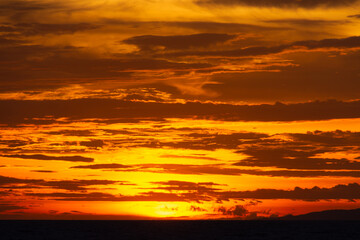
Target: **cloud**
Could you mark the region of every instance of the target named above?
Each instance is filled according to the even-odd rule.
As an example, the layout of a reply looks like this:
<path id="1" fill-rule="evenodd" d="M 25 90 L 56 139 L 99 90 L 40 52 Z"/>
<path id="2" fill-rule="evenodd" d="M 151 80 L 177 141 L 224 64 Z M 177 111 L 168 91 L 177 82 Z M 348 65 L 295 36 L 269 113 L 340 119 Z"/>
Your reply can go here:
<path id="1" fill-rule="evenodd" d="M 19 210 L 28 209 L 27 207 L 16 205 L 4 203 L 0 203 L 0 211 L 1 213 L 14 210 Z"/>
<path id="2" fill-rule="evenodd" d="M 24 43 L 26 42 L 18 39 L 8 38 L 10 37 L 4 37 L 0 36 L 0 43 L 2 47 L 6 47 Z M 3 28 L 4 30 L 4 27 Z"/>
<path id="3" fill-rule="evenodd" d="M 357 183 L 351 183 L 346 185 L 340 184 L 330 188 L 321 188 L 316 186 L 312 188 L 304 188 L 296 187 L 292 190 L 265 189 L 259 189 L 252 191 L 245 191 L 221 192 L 218 196 L 219 200 L 238 199 L 247 199 L 251 198 L 256 199 L 284 199 L 299 200 L 308 201 L 331 200 L 336 200 L 345 199 L 349 200 L 356 199 L 360 199 L 360 185 Z"/>
<path id="4" fill-rule="evenodd" d="M 138 75 L 145 74 L 149 75 L 150 83 L 157 72 L 166 70 L 180 74 L 183 72 L 211 68 L 212 64 L 209 63 L 172 61 L 164 59 L 146 58 L 146 56 L 131 56 L 119 54 L 112 54 L 105 56 L 89 52 L 89 49 L 78 47 L 58 45 L 54 46 L 35 45 L 30 42 L 24 43 L 14 40 L 1 37 L 0 42 L 5 42 L 0 49 L 0 85 L 3 92 L 11 92 L 25 90 L 35 90 L 54 89 L 76 84 L 80 84 L 93 79 L 92 83 L 97 82 L 101 79 L 108 81 L 114 78 L 128 80 L 130 78 L 135 81 Z M 17 67 L 17 71 L 12 70 L 15 63 Z M 130 82 L 125 81 L 128 86 Z"/>
<path id="5" fill-rule="evenodd" d="M 0 142 L 1 145 L 5 145 L 10 148 L 14 148 L 29 145 L 27 144 L 31 144 L 33 143 L 30 139 L 29 141 L 21 140 L 15 139 L 17 140 L 12 139 L 12 140 L 1 139 Z"/>
<path id="6" fill-rule="evenodd" d="M 320 101 L 290 104 L 275 103 L 277 104 L 245 105 L 219 104 L 195 102 L 188 102 L 184 104 L 178 103 L 154 103 L 132 102 L 109 99 L 77 99 L 79 100 L 29 101 L 22 101 L 0 100 L 0 107 L 8 114 L 0 116 L 0 123 L 13 125 L 22 124 L 44 124 L 53 123 L 60 118 L 66 118 L 72 121 L 77 121 L 85 119 L 94 119 L 100 122 L 121 122 L 127 119 L 134 121 L 138 119 L 154 120 L 168 118 L 184 118 L 216 120 L 233 121 L 286 121 L 319 120 L 349 118 L 359 118 L 360 114 L 357 110 L 360 105 L 360 101 L 356 101 L 346 102 L 333 100 L 320 102 Z M 54 116 L 50 119 L 41 119 L 49 115 Z"/>
<path id="7" fill-rule="evenodd" d="M 79 193 L 73 192 L 75 193 L 63 192 L 55 192 L 51 193 L 28 193 L 25 195 L 30 196 L 42 198 L 49 198 L 58 200 L 85 201 L 116 201 L 120 199 L 120 198 L 108 193 L 97 192 L 85 193 Z"/>
<path id="8" fill-rule="evenodd" d="M 91 24 L 89 23 L 83 23 L 61 24 L 51 24 L 31 23 L 19 23 L 12 26 L 15 28 L 10 30 L 19 32 L 24 36 L 40 35 L 49 34 L 58 34 L 56 35 L 65 34 L 73 34 L 77 32 L 82 31 L 93 30 L 98 28 L 101 26 Z"/>
<path id="9" fill-rule="evenodd" d="M 310 132 L 306 134 L 300 133 L 283 133 L 284 137 L 290 138 L 293 140 L 280 140 L 282 134 L 272 136 L 260 133 L 233 133 L 229 134 L 213 133 L 205 133 L 199 130 L 199 133 L 187 133 L 181 134 L 181 138 L 174 141 L 167 141 L 153 140 L 145 142 L 140 145 L 152 148 L 158 148 L 167 147 L 185 149 L 200 149 L 204 150 L 227 149 L 234 149 L 239 153 L 243 153 L 252 156 L 267 157 L 272 158 L 266 154 L 272 154 L 274 158 L 279 158 L 283 159 L 288 158 L 314 158 L 318 154 L 329 152 L 329 153 L 341 151 L 346 146 L 355 148 L 359 143 L 359 132 L 344 132 L 342 137 L 338 136 L 343 131 L 335 131 L 333 139 L 331 136 L 334 132 L 327 132 L 315 131 L 314 133 Z M 318 145 L 310 145 L 314 143 Z M 170 154 L 169 158 L 173 157 Z M 336 146 L 340 148 L 335 149 Z M 179 158 L 178 155 L 174 157 Z M 250 137 L 248 139 L 246 135 Z M 185 156 L 180 156 L 184 158 Z"/>
<path id="10" fill-rule="evenodd" d="M 169 53 L 162 56 L 166 56 L 177 57 L 183 56 L 218 57 L 245 57 L 256 56 L 269 55 L 276 54 L 291 50 L 300 51 L 308 50 L 326 49 L 333 48 L 341 49 L 356 48 L 360 47 L 360 36 L 352 36 L 352 37 L 337 39 L 310 40 L 303 41 L 299 41 L 287 44 L 274 46 L 252 46 L 239 49 L 224 50 L 196 51 L 186 51 Z"/>
<path id="11" fill-rule="evenodd" d="M 15 184 L 39 184 L 43 182 L 43 180 L 29 179 L 22 179 L 10 177 L 4 176 L 0 176 L 0 184 L 1 186 Z"/>
<path id="12" fill-rule="evenodd" d="M 251 24 L 228 22 L 204 21 L 160 21 L 134 21 L 106 18 L 108 19 L 103 19 L 100 23 L 101 25 L 112 26 L 123 29 L 126 31 L 134 33 L 134 35 L 139 36 L 169 37 L 174 36 L 189 36 L 201 34 L 214 34 L 218 33 L 226 35 L 237 35 L 240 33 L 257 33 L 270 32 L 285 30 L 290 30 L 287 28 L 282 27 L 266 26 Z M 185 35 L 136 35 L 140 32 L 133 29 L 139 29 L 141 33 L 143 29 L 151 33 L 162 28 L 171 29 L 194 30 L 190 32 L 201 32 L 197 34 Z"/>
<path id="13" fill-rule="evenodd" d="M 143 53 L 134 52 L 125 54 L 119 53 L 95 54 L 91 46 L 81 47 L 76 44 L 41 45 L 33 42 L 24 42 L 24 35 L 29 34 L 39 34 L 43 40 L 49 32 L 69 33 L 93 28 L 94 26 L 82 23 L 64 24 L 43 24 L 30 22 L 1 26 L 4 31 L 23 31 L 21 36 L 12 34 L 12 37 L 1 37 L 0 42 L 7 43 L 0 46 L 0 91 L 4 93 L 17 93 L 21 95 L 24 91 L 40 91 L 65 88 L 77 84 L 84 84 L 89 87 L 94 86 L 102 88 L 111 85 L 122 87 L 141 87 L 153 84 L 158 88 L 168 89 L 170 93 L 193 100 L 197 95 L 206 99 L 257 100 L 267 97 L 273 101 L 291 98 L 296 95 L 303 100 L 317 99 L 321 95 L 320 99 L 337 98 L 355 99 L 355 90 L 349 86 L 355 82 L 358 73 L 353 66 L 357 66 L 358 60 L 351 61 L 339 56 L 329 61 L 350 62 L 341 71 L 345 71 L 344 78 L 347 83 L 342 85 L 341 89 L 330 84 L 322 84 L 328 76 L 338 83 L 338 79 L 327 67 L 325 72 L 317 73 L 322 69 L 311 64 L 314 79 L 311 84 L 315 87 L 305 91 L 305 95 L 297 91 L 297 87 L 305 88 L 309 84 L 302 84 L 309 76 L 307 69 L 295 61 L 286 59 L 285 54 L 294 53 L 303 53 L 307 55 L 320 50 L 327 54 L 329 51 L 338 52 L 349 52 L 360 46 L 359 36 L 340 39 L 327 39 L 312 41 L 291 42 L 269 39 L 261 34 L 204 33 L 189 35 L 171 35 L 167 36 L 147 35 L 131 37 L 123 40 L 136 45 L 141 49 L 151 49 L 150 52 Z M 159 100 L 139 94 L 134 94 L 123 98 L 129 100 Z M 220 23 L 195 22 L 201 27 L 208 27 L 215 24 L 220 30 Z M 253 26 L 228 25 L 236 31 L 236 27 L 253 28 L 255 33 L 262 31 Z M 270 94 L 267 90 L 269 84 L 279 86 L 274 88 L 277 94 Z M 265 55 L 272 57 L 261 63 L 253 58 L 260 58 Z M 186 23 L 177 22 L 173 27 L 180 26 L 186 27 Z M 323 61 L 317 61 L 316 66 L 321 65 Z M 212 57 L 220 58 L 217 62 Z M 12 70 L 16 64 L 17 71 Z M 295 79 L 289 82 L 284 79 Z M 77 98 L 77 94 L 71 95 Z"/>
<path id="14" fill-rule="evenodd" d="M 93 139 L 89 141 L 80 141 L 80 146 L 84 146 L 92 148 L 101 148 L 106 144 L 102 141 L 103 140 Z"/>
<path id="15" fill-rule="evenodd" d="M 307 151 L 303 149 L 295 150 L 290 147 L 289 148 L 283 147 L 271 148 L 261 147 L 259 148 L 253 147 L 239 152 L 251 156 L 234 164 L 240 166 L 265 167 L 273 167 L 290 169 L 325 170 L 360 170 L 360 162 L 349 160 L 344 158 L 340 159 L 322 158 L 315 157 L 315 154 L 327 152 L 325 151 Z"/>
<path id="16" fill-rule="evenodd" d="M 70 191 L 72 192 L 28 192 L 23 194 L 30 197 L 37 197 L 41 199 L 51 199 L 61 201 L 180 201 L 191 202 L 212 201 L 216 199 L 222 201 L 232 199 L 236 200 L 243 199 L 285 199 L 309 201 L 346 199 L 350 200 L 355 199 L 360 199 L 360 185 L 356 183 L 347 184 L 347 185 L 340 184 L 330 188 L 320 188 L 316 186 L 312 188 L 303 188 L 297 187 L 292 190 L 274 189 L 260 189 L 249 191 L 223 191 L 219 188 L 212 187 L 221 185 L 211 182 L 198 182 L 200 183 L 172 180 L 152 183 L 159 186 L 152 189 L 156 190 L 165 190 L 169 193 L 151 191 L 139 193 L 135 195 L 114 195 L 109 193 L 97 192 L 87 192 L 84 190 L 90 190 L 89 186 L 118 184 L 129 185 L 128 182 L 121 181 L 99 180 L 62 180 L 46 181 L 38 179 L 23 179 L 0 176 L 0 182 L 1 187 L 17 190 L 16 186 L 22 186 L 22 188 L 47 187 L 51 189 L 61 189 Z M 236 208 L 228 212 L 234 215 L 239 213 Z"/>
<path id="17" fill-rule="evenodd" d="M 296 26 L 303 26 L 310 27 L 308 26 L 317 27 L 325 27 L 329 25 L 344 24 L 348 22 L 344 20 L 329 20 L 309 19 L 305 19 L 307 18 L 301 19 L 293 18 L 289 18 L 287 19 L 279 19 L 265 20 L 264 22 L 268 23 L 283 24 L 288 24 Z"/>
<path id="18" fill-rule="evenodd" d="M 172 22 L 153 22 L 148 24 L 159 24 L 167 26 L 172 26 L 185 28 L 199 31 L 212 32 L 216 31 L 221 32 L 238 34 L 239 32 L 246 33 L 252 33 L 267 32 L 271 31 L 271 32 L 283 30 L 286 30 L 286 28 L 280 27 L 263 26 L 259 25 L 239 23 L 229 22 L 221 22 L 199 21 L 193 21 L 183 22 L 176 21 Z"/>
<path id="19" fill-rule="evenodd" d="M 310 41 L 303 41 L 295 42 L 291 45 L 294 46 L 306 47 L 309 49 L 330 48 L 347 48 L 360 47 L 360 37 L 358 36 L 353 36 L 351 37 L 339 39 L 325 39 L 317 41 L 314 40 Z"/>
<path id="20" fill-rule="evenodd" d="M 289 8 L 307 8 L 328 7 L 340 7 L 347 6 L 353 4 L 357 2 L 357 0 L 340 0 L 342 1 L 334 0 L 278 0 L 259 0 L 255 1 L 249 0 L 198 0 L 197 3 L 201 5 L 206 4 L 226 5 L 231 6 L 238 5 L 242 5 L 254 7 L 266 7 Z"/>
<path id="21" fill-rule="evenodd" d="M 244 172 L 240 169 L 236 168 L 224 168 L 221 164 L 203 165 L 197 165 L 177 164 L 143 164 L 139 165 L 136 165 L 139 167 L 137 171 L 145 171 L 159 173 L 185 174 L 192 174 L 196 175 L 207 174 L 230 175 L 240 175 Z"/>
<path id="22" fill-rule="evenodd" d="M 18 0 L 5 0 L 1 2 L 0 7 L 0 11 L 3 12 L 30 11 L 44 10 L 54 8 L 55 6 L 59 6 L 59 5 L 52 3 L 46 3 L 42 1 L 36 1 Z"/>
<path id="23" fill-rule="evenodd" d="M 220 185 L 212 182 L 199 182 L 199 183 L 184 181 L 180 181 L 170 180 L 172 181 L 160 182 L 150 182 L 153 184 L 159 185 L 159 187 L 153 188 L 151 189 L 158 189 L 170 191 L 170 192 L 175 191 L 189 191 L 206 192 L 218 190 L 221 190 L 218 188 L 213 188 L 213 186 Z"/>
<path id="24" fill-rule="evenodd" d="M 206 212 L 209 211 L 203 208 L 192 205 L 190 207 L 190 211 L 195 212 Z"/>
<path id="25" fill-rule="evenodd" d="M 121 183 L 124 185 L 127 183 L 119 181 L 101 180 L 59 180 L 57 181 L 46 181 L 40 185 L 45 186 L 47 186 L 56 189 L 62 189 L 72 191 L 77 191 L 86 190 L 88 186 L 101 185 L 110 185 L 114 184 Z"/>
<path id="26" fill-rule="evenodd" d="M 26 179 L 16 178 L 12 177 L 0 176 L 0 184 L 2 188 L 14 189 L 21 188 L 25 188 L 29 189 L 42 187 L 41 188 L 59 189 L 73 191 L 82 191 L 87 190 L 89 186 L 104 185 L 111 185 L 115 184 L 126 185 L 133 185 L 126 181 L 99 180 L 95 179 L 89 180 L 76 180 L 78 179 L 70 180 L 53 180 L 31 179 Z"/>
<path id="27" fill-rule="evenodd" d="M 132 166 L 128 165 L 119 164 L 113 163 L 109 164 L 99 164 L 87 165 L 73 166 L 70 168 L 87 169 L 123 169 L 132 168 Z"/>
<path id="28" fill-rule="evenodd" d="M 168 158 L 172 159 L 177 158 L 184 158 L 191 159 L 206 160 L 215 161 L 219 161 L 219 159 L 214 158 L 210 157 L 200 156 L 192 156 L 176 155 L 162 155 L 159 157 L 164 158 Z"/>
<path id="29" fill-rule="evenodd" d="M 9 24 L 0 26 L 0 32 L 5 33 L 16 33 L 17 35 L 12 36 L 24 37 L 37 35 L 41 35 L 43 37 L 47 34 L 55 34 L 59 35 L 64 34 L 73 34 L 77 32 L 82 31 L 93 30 L 99 28 L 100 26 L 88 23 L 79 23 L 57 24 L 53 24 L 47 23 L 49 24 L 37 23 L 12 23 L 14 24 L 7 23 Z"/>
<path id="30" fill-rule="evenodd" d="M 360 64 L 359 51 L 341 52 L 335 53 L 328 49 L 330 52 L 315 51 L 305 52 L 295 52 L 282 56 L 291 60 L 297 66 L 290 66 L 282 69 L 274 68 L 280 70 L 275 72 L 265 72 L 219 73 L 215 74 L 210 78 L 217 84 L 207 84 L 202 87 L 209 91 L 215 91 L 221 94 L 215 98 L 221 101 L 242 100 L 253 102 L 259 102 L 287 101 L 294 102 L 311 101 L 315 99 L 321 100 L 334 99 L 358 99 L 358 93 L 353 88 L 359 86 L 358 76 L 359 72 L 357 66 Z"/>
<path id="31" fill-rule="evenodd" d="M 237 205 L 229 208 L 221 207 L 216 210 L 224 215 L 229 215 L 233 216 L 240 217 L 246 216 L 249 212 L 244 206 L 240 205 Z"/>
<path id="32" fill-rule="evenodd" d="M 60 161 L 79 162 L 92 162 L 95 160 L 92 158 L 80 156 L 51 156 L 40 154 L 27 155 L 19 154 L 14 154 L 12 155 L 2 155 L 2 157 L 15 158 L 25 159 L 40 160 L 52 161 L 52 160 L 56 161 Z"/>
<path id="33" fill-rule="evenodd" d="M 311 171 L 295 170 L 269 170 L 249 169 L 245 169 L 225 166 L 220 164 L 214 165 L 198 165 L 176 164 L 143 164 L 139 165 L 135 165 L 135 171 L 139 171 L 159 173 L 182 174 L 201 175 L 205 174 L 216 175 L 231 175 L 235 176 L 246 175 L 262 176 L 279 177 L 297 177 L 301 178 L 308 177 L 323 177 L 327 176 L 336 177 L 360 177 L 360 171 L 337 171 L 315 170 Z"/>
<path id="34" fill-rule="evenodd" d="M 45 173 L 56 173 L 56 171 L 48 170 L 32 170 L 31 172 Z"/>
<path id="35" fill-rule="evenodd" d="M 142 50 L 150 50 L 159 47 L 163 47 L 168 50 L 178 50 L 192 48 L 196 47 L 197 48 L 202 48 L 219 43 L 223 43 L 236 37 L 236 35 L 223 34 L 215 33 L 200 33 L 202 34 L 184 35 L 160 36 L 149 35 L 137 36 L 126 39 L 121 41 L 128 44 L 132 44 L 138 46 Z"/>
<path id="36" fill-rule="evenodd" d="M 350 145 L 355 146 L 360 144 L 360 132 L 356 132 L 336 130 L 337 131 L 318 131 L 303 133 L 292 133 L 286 134 L 296 141 L 298 141 L 304 143 L 315 144 L 319 144 L 327 146 L 334 146 L 332 147 L 341 146 L 348 146 Z"/>
<path id="37" fill-rule="evenodd" d="M 65 130 L 53 131 L 46 132 L 46 134 L 52 135 L 56 135 L 73 136 L 77 136 L 81 137 L 88 136 L 95 136 L 96 134 L 91 130 L 75 130 L 63 129 Z"/>
<path id="38" fill-rule="evenodd" d="M 51 199 L 61 201 L 150 201 L 173 202 L 191 202 L 210 201 L 211 199 L 210 197 L 201 195 L 196 193 L 180 193 L 182 194 L 155 192 L 151 191 L 149 192 L 143 192 L 133 196 L 115 195 L 107 193 L 98 192 L 84 193 L 30 193 L 25 194 L 28 196 Z"/>
<path id="39" fill-rule="evenodd" d="M 360 18 L 360 14 L 356 14 L 354 15 L 350 15 L 347 17 L 354 18 Z"/>
<path id="40" fill-rule="evenodd" d="M 164 142 L 155 142 L 148 144 L 145 143 L 144 146 L 153 147 L 170 147 L 174 148 L 195 149 L 211 150 L 220 149 L 237 149 L 239 145 L 243 144 L 247 144 L 256 143 L 260 141 L 264 138 L 269 137 L 267 134 L 247 132 L 239 132 L 241 133 L 222 134 L 218 133 L 214 134 L 202 133 L 197 133 L 183 134 L 183 140 L 178 141 Z M 202 158 L 195 157 L 194 158 L 200 159 Z M 213 159 L 207 159 L 210 160 L 215 160 Z"/>
<path id="41" fill-rule="evenodd" d="M 0 4 L 0 12 L 3 17 L 8 21 L 15 22 L 28 22 L 33 21 L 38 16 L 42 16 L 42 17 L 46 16 L 46 13 L 55 14 L 53 13 L 63 11 L 68 13 L 70 9 L 67 8 L 64 3 L 50 1 L 38 0 L 30 0 L 32 1 L 24 0 L 2 0 Z"/>

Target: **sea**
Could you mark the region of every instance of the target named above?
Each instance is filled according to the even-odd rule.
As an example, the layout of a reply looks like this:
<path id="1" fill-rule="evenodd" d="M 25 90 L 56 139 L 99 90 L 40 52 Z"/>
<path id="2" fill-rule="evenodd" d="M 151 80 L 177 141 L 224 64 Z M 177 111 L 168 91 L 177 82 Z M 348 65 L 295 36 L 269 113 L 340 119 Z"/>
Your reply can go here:
<path id="1" fill-rule="evenodd" d="M 202 221 L 122 221 L 96 221 L 92 220 L 84 221 L 67 220 L 63 221 L 55 220 L 11 220 L 7 221 L 3 220 L 0 223 L 0 240 L 21 240 L 25 239 L 46 240 L 91 240 L 96 239 L 103 240 L 125 240 L 129 239 L 150 240 L 186 240 L 190 239 L 203 240 L 224 240 L 241 239 L 258 240 L 262 239 L 267 240 L 277 240 L 281 239 L 288 240 L 311 240 L 309 239 L 330 240 L 338 239 L 344 240 L 351 239 L 360 240 L 360 221 L 223 221 L 214 221 L 210 220 Z"/>

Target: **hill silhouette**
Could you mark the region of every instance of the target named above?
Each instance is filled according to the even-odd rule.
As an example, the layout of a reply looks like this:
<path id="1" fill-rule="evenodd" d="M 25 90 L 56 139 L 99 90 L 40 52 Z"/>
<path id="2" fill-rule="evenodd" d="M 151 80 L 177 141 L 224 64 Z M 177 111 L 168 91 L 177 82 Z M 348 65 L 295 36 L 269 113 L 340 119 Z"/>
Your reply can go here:
<path id="1" fill-rule="evenodd" d="M 342 220 L 360 220 L 360 208 L 356 209 L 346 210 L 328 210 L 317 212 L 313 212 L 301 215 L 295 215 L 297 216 L 291 215 L 287 215 L 283 217 L 278 218 L 278 220 Z"/>

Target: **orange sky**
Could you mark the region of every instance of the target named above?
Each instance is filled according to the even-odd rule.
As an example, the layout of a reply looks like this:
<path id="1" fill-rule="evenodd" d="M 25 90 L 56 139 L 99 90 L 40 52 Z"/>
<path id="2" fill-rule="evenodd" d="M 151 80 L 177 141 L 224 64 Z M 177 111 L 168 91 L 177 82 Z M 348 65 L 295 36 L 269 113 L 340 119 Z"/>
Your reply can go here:
<path id="1" fill-rule="evenodd" d="M 73 1 L 37 0 L 2 0 L 0 4 L 0 184 L 0 219 L 252 219 L 332 209 L 353 209 L 359 207 L 360 195 L 360 80 L 360 2 L 356 0 L 262 0 L 136 0 L 132 1 L 112 0 Z"/>

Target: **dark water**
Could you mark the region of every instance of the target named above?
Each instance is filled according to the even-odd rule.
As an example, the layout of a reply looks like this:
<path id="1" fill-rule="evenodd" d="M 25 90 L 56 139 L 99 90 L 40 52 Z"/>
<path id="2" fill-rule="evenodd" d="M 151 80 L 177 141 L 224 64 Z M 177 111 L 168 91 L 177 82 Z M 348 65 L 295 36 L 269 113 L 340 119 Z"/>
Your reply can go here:
<path id="1" fill-rule="evenodd" d="M 29 239 L 42 240 L 61 240 L 84 239 L 88 240 L 97 239 L 164 239 L 168 240 L 177 239 L 181 240 L 194 239 L 207 239 L 205 240 L 218 239 L 222 240 L 231 239 L 265 239 L 269 240 L 278 239 L 300 239 L 304 240 L 313 239 L 322 239 L 326 240 L 339 239 L 343 240 L 350 239 L 356 239 L 360 240 L 360 221 L 0 221 L 0 239 L 9 240 Z"/>

